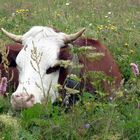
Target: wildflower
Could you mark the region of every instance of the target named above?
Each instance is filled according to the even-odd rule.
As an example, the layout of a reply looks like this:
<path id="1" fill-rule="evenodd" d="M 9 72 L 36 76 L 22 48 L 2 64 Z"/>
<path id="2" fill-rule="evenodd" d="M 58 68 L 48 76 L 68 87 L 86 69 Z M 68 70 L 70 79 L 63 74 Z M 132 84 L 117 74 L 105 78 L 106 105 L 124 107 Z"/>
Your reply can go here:
<path id="1" fill-rule="evenodd" d="M 108 15 L 111 15 L 113 13 L 110 11 L 109 10 Z"/>
<path id="2" fill-rule="evenodd" d="M 139 69 L 137 64 L 133 63 L 130 64 L 130 65 L 132 69 L 133 74 L 137 77 L 139 74 Z"/>
<path id="3" fill-rule="evenodd" d="M 140 109 L 140 103 L 138 103 L 137 106 L 138 109 Z"/>
<path id="4" fill-rule="evenodd" d="M 85 46 L 87 47 L 84 46 L 80 48 L 79 47 L 79 51 L 83 52 L 88 51 L 92 51 L 94 48 L 91 46 Z"/>
<path id="5" fill-rule="evenodd" d="M 16 120 L 16 118 L 6 114 L 1 114 L 0 117 L 0 125 L 1 123 L 0 127 L 1 125 L 1 129 L 3 125 L 5 129 L 6 130 L 10 128 L 10 132 L 11 136 L 10 138 L 12 139 L 16 139 L 15 140 L 19 138 L 18 136 L 20 128 L 19 122 L 17 118 Z"/>
<path id="6" fill-rule="evenodd" d="M 103 30 L 103 25 L 99 25 L 98 27 L 97 25 L 98 30 Z"/>
<path id="7" fill-rule="evenodd" d="M 81 80 L 78 76 L 74 74 L 70 74 L 69 77 L 71 79 L 77 82 L 80 82 Z"/>
<path id="8" fill-rule="evenodd" d="M 118 91 L 120 92 L 117 92 L 117 97 L 122 97 L 124 95 L 122 91 Z"/>
<path id="9" fill-rule="evenodd" d="M 57 17 L 60 17 L 62 15 L 59 13 L 57 13 Z"/>
<path id="10" fill-rule="evenodd" d="M 86 56 L 88 58 L 91 60 L 98 60 L 104 56 L 104 53 L 87 53 Z"/>
<path id="11" fill-rule="evenodd" d="M 130 46 L 128 45 L 130 44 L 126 43 L 124 45 L 126 48 Z"/>
<path id="12" fill-rule="evenodd" d="M 69 6 L 71 4 L 67 2 L 66 5 L 67 6 Z"/>
<path id="13" fill-rule="evenodd" d="M 21 14 L 29 12 L 29 9 L 17 9 L 16 12 L 17 14 Z"/>
<path id="14" fill-rule="evenodd" d="M 108 29 L 108 26 L 106 24 L 105 29 Z"/>
<path id="15" fill-rule="evenodd" d="M 56 11 L 55 10 L 55 15 L 58 17 L 62 16 L 61 15 L 61 13 L 60 13 Z"/>
<path id="16" fill-rule="evenodd" d="M 92 23 L 90 23 L 89 26 L 92 26 Z"/>
<path id="17" fill-rule="evenodd" d="M 66 67 L 71 66 L 73 65 L 73 62 L 69 60 L 59 60 L 58 65 L 60 65 L 60 67 L 68 68 Z M 57 65 L 57 64 L 56 63 L 56 65 Z"/>
<path id="18" fill-rule="evenodd" d="M 110 19 L 108 19 L 107 22 L 110 23 Z"/>
<path id="19" fill-rule="evenodd" d="M 87 123 L 82 127 L 88 129 L 90 128 L 90 124 L 88 123 Z"/>
<path id="20" fill-rule="evenodd" d="M 7 79 L 8 78 L 4 77 L 1 79 L 0 86 L 0 94 L 4 95 L 6 91 L 7 85 Z"/>
<path id="21" fill-rule="evenodd" d="M 130 54 L 134 54 L 134 50 L 131 49 L 130 52 Z"/>
<path id="22" fill-rule="evenodd" d="M 113 101 L 114 98 L 111 96 L 109 98 L 110 101 Z"/>
<path id="23" fill-rule="evenodd" d="M 65 87 L 67 94 L 78 94 L 80 91 L 72 88 Z M 74 80 L 74 82 L 75 82 L 75 81 Z M 77 84 L 77 83 L 76 82 L 76 84 Z M 75 84 L 75 86 L 76 86 L 76 85 Z"/>
<path id="24" fill-rule="evenodd" d="M 110 31 L 111 30 L 117 31 L 117 27 L 113 25 L 111 25 L 110 27 Z"/>
<path id="25" fill-rule="evenodd" d="M 12 17 L 15 17 L 16 14 L 14 13 L 12 13 Z"/>

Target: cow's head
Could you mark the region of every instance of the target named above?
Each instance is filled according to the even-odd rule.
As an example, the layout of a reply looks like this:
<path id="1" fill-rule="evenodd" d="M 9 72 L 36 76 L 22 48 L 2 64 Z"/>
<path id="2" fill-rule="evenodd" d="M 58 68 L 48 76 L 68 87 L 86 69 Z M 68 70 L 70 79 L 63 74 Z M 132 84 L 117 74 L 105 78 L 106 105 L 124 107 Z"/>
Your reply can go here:
<path id="1" fill-rule="evenodd" d="M 19 53 L 18 54 L 16 60 L 17 67 L 19 72 L 19 84 L 15 92 L 12 94 L 11 101 L 13 108 L 18 109 L 25 108 L 33 106 L 33 104 L 37 103 L 41 103 L 44 99 L 45 98 L 50 97 L 53 103 L 59 94 L 55 91 L 53 87 L 58 83 L 59 71 L 59 70 L 49 74 L 46 73 L 47 69 L 56 65 L 57 62 L 60 49 L 62 47 L 66 44 L 75 40 L 82 35 L 82 33 L 86 30 L 84 29 L 83 29 L 76 33 L 68 35 L 64 33 L 60 32 L 55 32 L 52 28 L 39 26 L 34 26 L 36 27 L 31 28 L 28 32 L 23 35 L 15 35 L 6 31 L 6 30 L 2 29 L 3 32 L 10 38 L 16 42 L 21 43 L 22 43 L 23 47 Z"/>

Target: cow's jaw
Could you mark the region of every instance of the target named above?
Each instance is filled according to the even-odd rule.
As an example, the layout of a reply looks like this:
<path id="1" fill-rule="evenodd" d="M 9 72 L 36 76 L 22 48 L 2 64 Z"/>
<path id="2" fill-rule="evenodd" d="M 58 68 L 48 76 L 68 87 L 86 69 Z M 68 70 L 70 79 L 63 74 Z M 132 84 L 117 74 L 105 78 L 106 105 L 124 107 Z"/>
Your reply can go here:
<path id="1" fill-rule="evenodd" d="M 46 70 L 49 68 L 54 66 L 57 62 L 58 54 L 60 50 L 60 47 L 64 45 L 64 43 L 62 39 L 63 38 L 63 34 L 58 34 L 51 29 L 46 27 L 35 27 L 32 29 L 23 36 L 23 43 L 24 47 L 19 53 L 16 59 L 17 65 L 17 67 L 19 71 L 19 84 L 17 90 L 12 94 L 11 101 L 13 108 L 18 109 L 27 108 L 33 106 L 33 104 L 37 103 L 41 103 L 45 98 L 49 96 L 51 98 L 52 102 L 54 102 L 58 96 L 58 94 L 55 89 L 54 86 L 58 83 L 59 71 L 59 70 L 50 74 L 46 74 Z M 40 56 L 36 59 L 35 55 Z"/>

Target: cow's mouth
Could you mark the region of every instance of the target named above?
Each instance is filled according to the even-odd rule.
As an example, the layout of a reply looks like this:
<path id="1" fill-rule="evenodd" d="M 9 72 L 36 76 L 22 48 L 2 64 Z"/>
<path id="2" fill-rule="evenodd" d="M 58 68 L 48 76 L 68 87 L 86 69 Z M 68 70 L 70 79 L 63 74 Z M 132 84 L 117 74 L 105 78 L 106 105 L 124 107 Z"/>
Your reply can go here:
<path id="1" fill-rule="evenodd" d="M 26 108 L 32 107 L 33 106 L 35 102 L 35 98 L 33 94 L 28 94 L 22 93 L 24 94 L 12 95 L 11 100 L 12 107 L 16 110 L 20 110 Z"/>

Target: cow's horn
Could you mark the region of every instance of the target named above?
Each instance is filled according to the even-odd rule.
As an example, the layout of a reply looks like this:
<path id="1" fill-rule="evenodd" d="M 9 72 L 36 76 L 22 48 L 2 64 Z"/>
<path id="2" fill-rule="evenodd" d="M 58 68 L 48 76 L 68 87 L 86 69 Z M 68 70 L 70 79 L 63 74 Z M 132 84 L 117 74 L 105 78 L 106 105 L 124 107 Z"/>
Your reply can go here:
<path id="1" fill-rule="evenodd" d="M 82 35 L 85 30 L 85 28 L 84 28 L 79 31 L 73 34 L 67 35 L 65 37 L 64 41 L 65 43 L 69 43 L 76 40 L 78 38 Z"/>
<path id="2" fill-rule="evenodd" d="M 1 27 L 2 32 L 11 39 L 16 42 L 21 43 L 22 43 L 22 36 L 20 35 L 16 35 L 9 32 L 2 28 Z"/>

